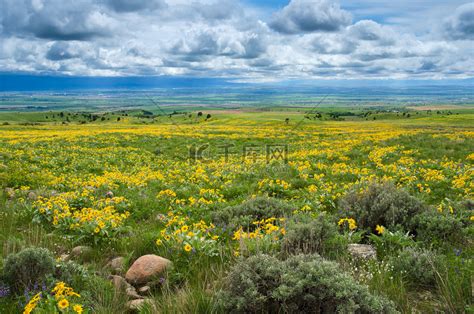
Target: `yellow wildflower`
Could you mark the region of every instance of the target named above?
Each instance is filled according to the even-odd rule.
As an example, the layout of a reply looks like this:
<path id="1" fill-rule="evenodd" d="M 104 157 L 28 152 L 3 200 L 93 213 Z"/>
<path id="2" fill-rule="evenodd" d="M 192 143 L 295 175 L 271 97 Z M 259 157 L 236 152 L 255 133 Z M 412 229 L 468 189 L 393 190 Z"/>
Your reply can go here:
<path id="1" fill-rule="evenodd" d="M 376 228 L 377 233 L 380 235 L 384 233 L 385 232 L 385 228 L 383 226 L 379 225 L 377 225 Z"/>
<path id="2" fill-rule="evenodd" d="M 66 309 L 69 305 L 69 301 L 66 299 L 62 299 L 62 300 L 58 302 L 58 307 L 63 310 L 64 309 Z"/>
<path id="3" fill-rule="evenodd" d="M 184 247 L 184 249 L 186 252 L 190 252 L 192 250 L 192 246 L 190 244 L 186 244 Z"/>

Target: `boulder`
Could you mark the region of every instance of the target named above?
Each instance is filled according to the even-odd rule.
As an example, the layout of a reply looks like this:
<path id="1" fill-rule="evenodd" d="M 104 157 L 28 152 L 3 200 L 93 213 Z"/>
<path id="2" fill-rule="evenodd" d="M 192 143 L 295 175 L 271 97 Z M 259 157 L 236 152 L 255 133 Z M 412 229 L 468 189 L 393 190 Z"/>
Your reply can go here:
<path id="1" fill-rule="evenodd" d="M 348 249 L 349 252 L 352 256 L 356 258 L 369 259 L 376 258 L 376 251 L 374 247 L 370 245 L 364 244 L 349 244 Z"/>
<path id="2" fill-rule="evenodd" d="M 128 282 L 135 285 L 145 284 L 164 271 L 168 266 L 171 262 L 168 260 L 159 256 L 150 254 L 139 257 L 132 265 L 127 272 L 125 277 Z"/>

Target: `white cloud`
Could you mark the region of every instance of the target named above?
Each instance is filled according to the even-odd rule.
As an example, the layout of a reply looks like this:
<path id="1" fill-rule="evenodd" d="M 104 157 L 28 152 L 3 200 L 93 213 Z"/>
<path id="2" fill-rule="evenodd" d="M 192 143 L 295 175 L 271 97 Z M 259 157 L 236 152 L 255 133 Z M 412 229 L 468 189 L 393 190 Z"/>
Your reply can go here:
<path id="1" fill-rule="evenodd" d="M 445 77 L 450 78 L 474 76 L 472 33 L 472 4 L 462 6 L 451 15 L 444 18 L 443 28 L 436 34 L 423 37 L 395 26 L 364 19 L 351 23 L 351 13 L 328 1 L 294 0 L 265 21 L 258 10 L 234 1 L 199 0 L 194 1 L 174 0 L 139 1 L 133 2 L 101 0 L 84 0 L 72 2 L 61 2 L 57 0 L 0 0 L 0 6 L 6 9 L 0 12 L 0 71 L 13 72 L 42 72 L 75 75 L 178 75 L 231 77 L 254 81 L 296 78 L 400 78 L 413 77 L 436 78 Z"/>
<path id="2" fill-rule="evenodd" d="M 270 25 L 273 29 L 281 33 L 292 34 L 321 31 L 326 32 L 337 31 L 343 26 L 348 25 L 351 21 L 351 16 L 349 12 L 341 9 L 337 3 L 327 0 L 291 0 L 289 4 L 280 11 L 275 13 Z"/>

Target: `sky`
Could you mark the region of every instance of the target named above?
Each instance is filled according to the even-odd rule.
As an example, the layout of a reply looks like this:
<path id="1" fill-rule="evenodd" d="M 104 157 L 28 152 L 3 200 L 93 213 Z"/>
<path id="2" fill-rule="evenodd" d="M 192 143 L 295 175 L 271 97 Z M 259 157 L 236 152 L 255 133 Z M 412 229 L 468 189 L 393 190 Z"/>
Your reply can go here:
<path id="1" fill-rule="evenodd" d="M 13 74 L 108 77 L 137 76 L 143 77 L 152 76 L 207 78 L 227 78 L 239 82 L 271 82 L 289 80 L 333 80 L 356 79 L 368 80 L 417 79 L 423 80 L 462 79 L 474 77 L 474 3 L 463 0 L 360 0 L 289 0 L 102 0 L 0 0 L 0 73 L 7 76 Z"/>

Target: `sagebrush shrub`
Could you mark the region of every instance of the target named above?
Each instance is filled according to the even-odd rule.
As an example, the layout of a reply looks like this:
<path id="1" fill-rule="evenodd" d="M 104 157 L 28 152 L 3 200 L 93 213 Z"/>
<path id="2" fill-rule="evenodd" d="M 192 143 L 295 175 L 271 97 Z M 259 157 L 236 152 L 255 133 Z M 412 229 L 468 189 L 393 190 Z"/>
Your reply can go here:
<path id="1" fill-rule="evenodd" d="M 231 206 L 224 208 L 213 213 L 213 221 L 218 225 L 232 229 L 236 229 L 241 226 L 242 226 L 244 230 L 249 230 L 255 227 L 252 223 L 255 221 L 265 218 L 276 217 L 283 217 L 291 213 L 293 209 L 291 206 L 283 201 L 274 198 L 266 197 L 256 197 L 256 198 L 248 200 L 239 205 Z"/>
<path id="2" fill-rule="evenodd" d="M 412 219 L 410 228 L 413 230 L 416 235 L 416 239 L 430 244 L 434 244 L 438 245 L 444 243 L 454 244 L 457 243 L 462 243 L 465 239 L 465 229 L 463 229 L 463 224 L 462 219 L 449 213 L 440 213 L 434 210 L 430 210 L 418 214 Z"/>
<path id="3" fill-rule="evenodd" d="M 410 219 L 415 215 L 425 210 L 425 205 L 420 201 L 403 190 L 398 189 L 391 183 L 372 183 L 365 189 L 361 191 L 357 188 L 351 191 L 345 196 L 341 200 L 339 205 L 341 217 L 350 217 L 356 219 L 358 227 L 364 229 L 369 229 L 374 232 L 377 225 L 381 225 L 393 230 L 402 228 L 406 230 L 409 226 Z"/>
<path id="4" fill-rule="evenodd" d="M 285 226 L 286 230 L 286 233 L 282 241 L 282 253 L 287 254 L 295 254 L 302 253 L 306 254 L 317 253 L 323 256 L 332 255 L 344 250 L 344 245 L 340 238 L 337 227 L 333 220 L 325 214 L 321 214 L 316 217 L 314 217 L 307 215 L 298 215 L 291 218 Z"/>
<path id="5" fill-rule="evenodd" d="M 436 269 L 438 262 L 437 256 L 431 251 L 412 248 L 405 248 L 396 255 L 389 258 L 389 263 L 392 267 L 392 271 L 406 279 L 411 285 L 427 288 L 432 288 L 436 283 Z"/>
<path id="6" fill-rule="evenodd" d="M 224 290 L 218 294 L 218 303 L 225 312 L 234 313 L 332 313 L 336 312 L 387 313 L 395 312 L 393 304 L 384 298 L 370 294 L 367 288 L 359 284 L 350 276 L 342 272 L 337 263 L 325 260 L 318 255 L 294 255 L 283 261 L 267 255 L 256 255 L 240 262 L 232 268 L 225 280 Z"/>
<path id="7" fill-rule="evenodd" d="M 45 281 L 48 276 L 53 274 L 55 270 L 55 262 L 52 254 L 48 249 L 33 247 L 22 250 L 18 253 L 10 255 L 5 259 L 3 272 L 5 280 L 15 292 L 20 292 L 21 290 L 29 285 L 35 284 L 39 284 Z"/>

